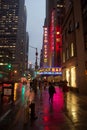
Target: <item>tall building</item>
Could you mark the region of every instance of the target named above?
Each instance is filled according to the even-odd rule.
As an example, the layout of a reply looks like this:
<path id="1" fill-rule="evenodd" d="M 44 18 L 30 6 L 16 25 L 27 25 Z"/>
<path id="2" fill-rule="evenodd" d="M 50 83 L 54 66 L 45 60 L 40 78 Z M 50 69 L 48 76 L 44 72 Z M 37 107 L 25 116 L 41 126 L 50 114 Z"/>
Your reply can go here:
<path id="1" fill-rule="evenodd" d="M 64 8 L 63 4 L 63 0 L 46 0 L 46 18 L 44 23 L 43 32 L 43 60 L 44 58 L 43 63 L 43 67 L 57 67 L 61 66 L 61 55 L 62 37 L 61 26 L 63 21 L 63 17 L 64 13 L 63 14 L 64 9 L 62 8 Z"/>
<path id="2" fill-rule="evenodd" d="M 9 64 L 11 64 L 12 68 L 10 69 L 12 70 L 11 73 L 12 73 L 16 70 L 18 76 L 21 76 L 24 72 L 25 70 L 26 52 L 25 50 L 28 43 L 27 44 L 26 37 L 26 9 L 24 5 L 24 0 L 0 0 L 0 67 L 2 71 L 4 71 L 8 72 L 10 70 L 6 70 L 6 66 Z"/>
<path id="3" fill-rule="evenodd" d="M 61 78 L 58 77 L 61 76 L 61 59 L 62 47 L 61 49 L 62 45 L 62 36 L 61 27 L 63 20 L 63 1 L 61 0 L 46 0 L 46 16 L 43 28 L 43 44 L 41 54 L 42 59 L 41 60 L 42 63 L 41 64 L 42 69 L 40 71 L 41 74 L 44 75 L 48 76 L 48 80 L 54 80 L 54 76 L 55 77 L 55 81 L 57 81 Z"/>
<path id="4" fill-rule="evenodd" d="M 46 21 L 45 28 L 47 28 L 47 37 L 48 37 L 47 41 L 48 43 L 47 48 L 48 52 L 47 57 L 47 65 L 50 67 L 56 67 L 61 66 L 61 52 L 62 40 L 61 31 L 61 27 L 63 20 L 63 1 L 61 0 L 46 0 Z M 44 41 L 43 42 L 44 44 Z"/>
<path id="5" fill-rule="evenodd" d="M 70 88 L 71 89 L 77 90 L 81 93 L 86 93 L 87 95 L 87 25 L 86 27 L 87 19 L 87 1 L 85 0 L 65 0 L 65 13 L 64 20 L 62 28 L 62 35 L 63 41 L 62 48 L 63 46 L 62 61 L 63 75 L 63 79 L 66 79 L 68 81 L 68 85 Z"/>

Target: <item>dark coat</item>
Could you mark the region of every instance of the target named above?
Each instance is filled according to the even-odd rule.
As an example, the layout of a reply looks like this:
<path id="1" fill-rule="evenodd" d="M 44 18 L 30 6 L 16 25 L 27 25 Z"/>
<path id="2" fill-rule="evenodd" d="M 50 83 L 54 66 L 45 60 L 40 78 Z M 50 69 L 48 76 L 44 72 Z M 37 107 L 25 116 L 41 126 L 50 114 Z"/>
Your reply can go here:
<path id="1" fill-rule="evenodd" d="M 52 85 L 50 85 L 49 88 L 49 94 L 52 95 L 55 93 L 55 87 Z"/>

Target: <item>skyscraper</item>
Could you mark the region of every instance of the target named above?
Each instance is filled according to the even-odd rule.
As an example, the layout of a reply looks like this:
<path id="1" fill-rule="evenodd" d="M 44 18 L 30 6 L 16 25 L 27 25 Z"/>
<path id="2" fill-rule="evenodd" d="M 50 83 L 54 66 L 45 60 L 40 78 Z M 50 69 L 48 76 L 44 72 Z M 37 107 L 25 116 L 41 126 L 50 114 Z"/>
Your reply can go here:
<path id="1" fill-rule="evenodd" d="M 24 4 L 24 0 L 0 0 L 0 68 L 2 65 L 2 70 L 5 71 L 5 68 L 4 68 L 9 62 L 12 66 L 13 72 L 16 69 L 18 73 L 18 75 L 21 75 L 23 72 L 25 68 L 25 55 L 26 55 L 24 51 L 26 47 L 26 45 L 25 47 L 27 41 L 26 40 L 26 12 Z M 22 62 L 21 60 L 22 58 Z"/>
<path id="2" fill-rule="evenodd" d="M 62 40 L 61 31 L 61 27 L 63 20 L 63 1 L 61 0 L 46 0 L 46 17 L 44 27 L 45 30 L 44 33 L 46 32 L 48 34 L 43 35 L 45 34 L 42 35 L 46 37 L 43 37 L 47 39 L 43 40 L 43 44 L 45 45 L 45 48 L 47 44 L 47 54 L 43 56 L 45 56 L 45 60 L 43 61 L 45 61 L 44 65 L 48 65 L 48 67 L 56 67 L 61 66 L 61 50 Z M 46 42 L 48 43 L 44 43 L 44 41 Z M 45 51 L 44 53 L 46 53 Z"/>

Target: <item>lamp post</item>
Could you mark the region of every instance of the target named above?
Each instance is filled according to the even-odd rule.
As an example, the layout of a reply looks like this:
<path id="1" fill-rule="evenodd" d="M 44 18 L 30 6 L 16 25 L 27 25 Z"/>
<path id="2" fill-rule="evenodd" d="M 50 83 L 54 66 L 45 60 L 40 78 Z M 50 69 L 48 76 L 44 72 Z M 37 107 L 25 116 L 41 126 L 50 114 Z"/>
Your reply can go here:
<path id="1" fill-rule="evenodd" d="M 36 50 L 35 57 L 36 55 L 35 66 L 35 70 L 39 69 L 38 68 L 37 57 L 38 59 L 38 53 L 37 48 L 30 45 L 29 47 L 30 47 Z"/>
<path id="2" fill-rule="evenodd" d="M 36 50 L 36 54 L 35 52 L 36 57 L 35 68 L 36 69 L 38 69 L 37 59 L 38 57 L 37 47 Z"/>

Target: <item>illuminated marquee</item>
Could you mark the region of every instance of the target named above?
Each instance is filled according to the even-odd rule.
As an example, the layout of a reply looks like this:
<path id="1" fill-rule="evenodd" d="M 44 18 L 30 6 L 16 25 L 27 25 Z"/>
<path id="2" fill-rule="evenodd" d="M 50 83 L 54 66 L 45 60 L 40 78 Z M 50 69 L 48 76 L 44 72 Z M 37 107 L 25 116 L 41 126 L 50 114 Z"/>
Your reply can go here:
<path id="1" fill-rule="evenodd" d="M 62 75 L 62 71 L 61 67 L 54 67 L 52 68 L 43 68 L 39 70 L 38 69 L 38 74 L 43 75 Z"/>

